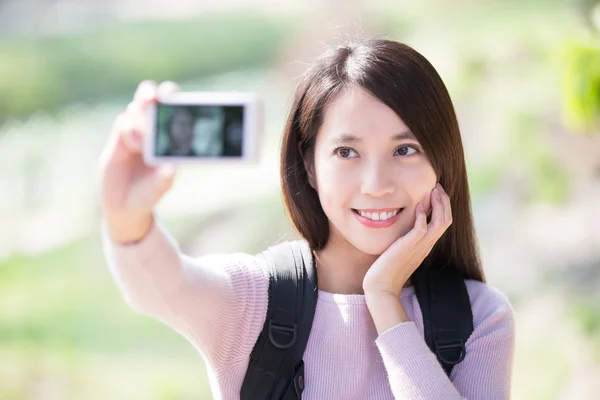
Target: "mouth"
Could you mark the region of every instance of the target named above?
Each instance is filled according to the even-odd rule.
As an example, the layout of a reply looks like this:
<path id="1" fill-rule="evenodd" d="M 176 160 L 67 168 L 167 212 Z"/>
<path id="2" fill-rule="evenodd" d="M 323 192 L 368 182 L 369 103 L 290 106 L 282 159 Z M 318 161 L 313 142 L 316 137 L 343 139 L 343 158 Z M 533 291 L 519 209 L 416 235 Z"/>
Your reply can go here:
<path id="1" fill-rule="evenodd" d="M 389 209 L 351 209 L 354 213 L 361 217 L 371 221 L 385 221 L 390 220 L 397 216 L 404 208 L 391 208 Z"/>

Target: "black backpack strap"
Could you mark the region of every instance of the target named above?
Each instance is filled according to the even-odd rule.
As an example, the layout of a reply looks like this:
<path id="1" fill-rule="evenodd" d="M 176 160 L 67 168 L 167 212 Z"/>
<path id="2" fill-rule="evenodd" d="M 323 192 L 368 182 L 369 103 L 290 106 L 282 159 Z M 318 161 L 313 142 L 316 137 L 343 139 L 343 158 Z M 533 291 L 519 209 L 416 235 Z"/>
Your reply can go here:
<path id="1" fill-rule="evenodd" d="M 240 394 L 242 400 L 247 399 L 260 400 L 264 399 L 283 400 L 300 399 L 304 386 L 304 365 L 302 360 L 312 325 L 317 298 L 317 282 L 312 253 L 306 241 L 284 242 L 261 253 L 266 257 L 269 267 L 270 277 L 268 309 L 265 323 L 251 354 L 249 364 Z"/>
<path id="2" fill-rule="evenodd" d="M 454 366 L 462 361 L 466 354 L 465 344 L 473 331 L 473 319 L 469 295 L 464 280 L 459 274 L 456 268 L 448 266 L 435 270 L 418 268 L 412 276 L 413 286 L 422 311 L 424 326 L 424 335 L 426 343 L 435 355 L 449 377 Z"/>

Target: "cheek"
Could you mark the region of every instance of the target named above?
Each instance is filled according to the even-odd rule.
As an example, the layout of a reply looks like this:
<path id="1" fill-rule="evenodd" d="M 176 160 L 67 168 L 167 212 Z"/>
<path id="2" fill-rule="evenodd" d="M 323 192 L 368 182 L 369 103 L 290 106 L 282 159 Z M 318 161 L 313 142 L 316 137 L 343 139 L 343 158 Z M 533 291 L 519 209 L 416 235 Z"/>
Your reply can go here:
<path id="1" fill-rule="evenodd" d="M 351 167 L 340 165 L 334 160 L 320 158 L 316 160 L 315 168 L 316 174 L 316 182 L 319 196 L 322 207 L 328 217 L 335 222 L 346 211 L 351 207 L 352 197 L 356 190 Z"/>
<path id="2" fill-rule="evenodd" d="M 415 166 L 415 168 L 407 171 L 403 176 L 403 186 L 408 194 L 411 201 L 412 213 L 415 214 L 417 204 L 422 201 L 426 212 L 429 212 L 431 208 L 431 192 L 436 185 L 437 179 L 435 172 L 431 166 L 427 162 L 427 164 Z"/>
<path id="3" fill-rule="evenodd" d="M 317 184 L 319 196 L 323 207 L 326 213 L 329 214 L 341 209 L 350 189 L 350 184 L 338 170 L 329 167 L 327 168 L 322 168 L 317 171 Z"/>

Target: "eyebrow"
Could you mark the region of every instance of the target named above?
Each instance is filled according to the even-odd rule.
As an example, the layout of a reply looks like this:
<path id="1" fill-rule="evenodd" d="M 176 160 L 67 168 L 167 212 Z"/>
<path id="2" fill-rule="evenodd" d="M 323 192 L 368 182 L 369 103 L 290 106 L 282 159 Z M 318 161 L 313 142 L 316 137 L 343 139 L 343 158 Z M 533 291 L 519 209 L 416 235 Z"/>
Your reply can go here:
<path id="1" fill-rule="evenodd" d="M 350 133 L 343 132 L 337 136 L 332 139 L 332 142 L 337 143 L 351 143 L 362 142 L 363 140 L 362 138 L 357 136 Z M 405 131 L 392 136 L 390 140 L 395 141 L 408 139 L 412 140 L 417 141 L 415 135 L 410 131 Z"/>

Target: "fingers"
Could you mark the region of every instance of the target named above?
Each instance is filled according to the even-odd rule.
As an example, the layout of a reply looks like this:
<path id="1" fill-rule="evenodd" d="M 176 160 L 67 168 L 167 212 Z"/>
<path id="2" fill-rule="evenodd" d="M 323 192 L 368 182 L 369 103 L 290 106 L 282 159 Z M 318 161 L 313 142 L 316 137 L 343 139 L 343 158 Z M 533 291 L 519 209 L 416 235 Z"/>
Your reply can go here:
<path id="1" fill-rule="evenodd" d="M 421 240 L 426 234 L 428 230 L 427 225 L 427 216 L 421 201 L 417 206 L 415 211 L 416 213 L 416 217 L 415 224 L 412 230 L 405 235 L 406 239 L 410 241 L 415 243 Z"/>
<path id="2" fill-rule="evenodd" d="M 143 146 L 143 139 L 149 127 L 148 114 L 148 110 L 151 105 L 156 102 L 159 87 L 156 82 L 149 80 L 140 83 L 134 95 L 133 101 L 128 105 L 126 114 L 128 115 L 129 123 L 127 134 L 131 136 L 131 140 L 136 143 L 139 147 Z"/>
<path id="3" fill-rule="evenodd" d="M 445 230 L 451 223 L 452 219 L 450 201 L 448 195 L 444 191 L 440 184 L 435 187 L 431 194 L 432 214 L 431 222 L 429 226 L 434 230 Z"/>
<path id="4" fill-rule="evenodd" d="M 158 87 L 155 81 L 150 80 L 146 80 L 141 82 L 138 86 L 134 95 L 134 101 L 139 102 L 146 102 L 154 99 L 157 95 Z"/>
<path id="5" fill-rule="evenodd" d="M 122 132 L 131 143 L 135 145 L 135 150 L 140 151 L 142 150 L 144 138 L 149 127 L 148 114 L 147 108 L 151 101 L 149 100 L 132 101 L 127 107 L 126 116 L 127 121 Z"/>
<path id="6" fill-rule="evenodd" d="M 154 176 L 156 186 L 157 190 L 157 199 L 161 198 L 171 187 L 174 181 L 176 170 L 175 166 L 171 164 L 167 164 L 160 167 L 155 171 Z"/>
<path id="7" fill-rule="evenodd" d="M 417 207 L 415 226 L 414 229 L 418 232 L 423 235 L 427 232 L 427 216 L 422 202 L 420 202 Z"/>
<path id="8" fill-rule="evenodd" d="M 157 101 L 158 97 L 168 95 L 173 93 L 179 91 L 179 87 L 175 82 L 169 81 L 162 82 L 159 86 L 153 81 L 143 81 L 138 87 L 134 96 L 134 100 L 129 104 L 127 113 L 131 121 L 129 133 L 133 136 L 132 140 L 142 145 L 145 134 L 149 130 L 148 110 L 151 105 Z"/>
<path id="9" fill-rule="evenodd" d="M 429 226 L 434 230 L 441 228 L 444 224 L 445 217 L 444 210 L 444 205 L 441 196 L 439 185 L 433 189 L 431 193 L 431 197 L 432 213 L 430 224 Z"/>
<path id="10" fill-rule="evenodd" d="M 438 184 L 431 194 L 432 214 L 431 221 L 428 227 L 428 233 L 433 236 L 435 236 L 435 240 L 442 236 L 443 234 L 452 223 L 452 217 L 450 201 L 448 196 L 444 191 L 440 184 Z"/>
<path id="11" fill-rule="evenodd" d="M 443 188 L 439 183 L 438 185 L 439 187 L 444 209 L 444 216 L 446 224 L 449 226 L 452 224 L 453 220 L 452 214 L 451 205 L 449 197 L 445 192 Z"/>
<path id="12" fill-rule="evenodd" d="M 439 185 L 431 192 L 432 215 L 431 222 L 427 225 L 427 215 L 424 209 L 423 200 L 418 204 L 415 210 L 416 217 L 413 229 L 393 244 L 396 248 L 406 250 L 407 246 L 412 250 L 409 255 L 412 260 L 417 260 L 415 265 L 419 265 L 424 260 L 447 229 L 451 225 L 452 221 L 451 204 L 448 196 Z"/>
<path id="13" fill-rule="evenodd" d="M 143 148 L 143 134 L 137 125 L 138 121 L 131 109 L 124 113 L 117 122 L 119 131 L 125 146 L 131 153 L 141 153 Z"/>
<path id="14" fill-rule="evenodd" d="M 416 209 L 416 218 L 414 227 L 407 235 L 411 239 L 417 241 L 421 240 L 425 238 L 433 244 L 438 240 L 452 223 L 452 216 L 450 200 L 447 194 L 443 190 L 439 183 L 431 193 L 431 206 L 432 204 L 431 221 L 427 225 L 427 215 L 423 208 L 423 202 L 419 203 Z"/>
<path id="15" fill-rule="evenodd" d="M 119 131 L 125 145 L 129 151 L 140 154 L 143 150 L 144 139 L 149 128 L 148 109 L 151 104 L 155 103 L 159 96 L 164 96 L 175 92 L 179 90 L 178 86 L 175 82 L 169 81 L 162 82 L 159 86 L 155 81 L 148 80 L 140 83 L 134 95 L 134 99 L 128 106 L 123 118 L 119 122 Z"/>
<path id="16" fill-rule="evenodd" d="M 171 81 L 164 81 L 159 85 L 158 90 L 158 96 L 161 97 L 180 91 L 179 87 L 175 82 Z"/>

